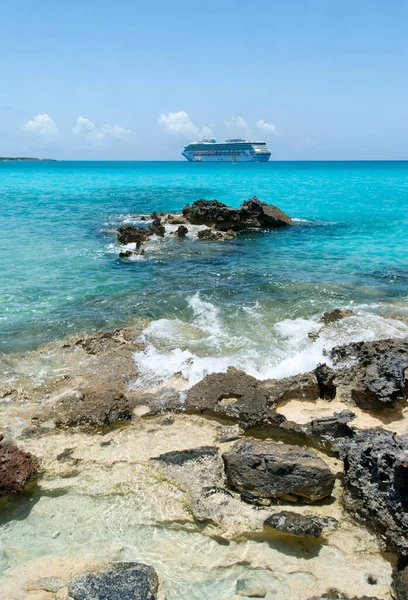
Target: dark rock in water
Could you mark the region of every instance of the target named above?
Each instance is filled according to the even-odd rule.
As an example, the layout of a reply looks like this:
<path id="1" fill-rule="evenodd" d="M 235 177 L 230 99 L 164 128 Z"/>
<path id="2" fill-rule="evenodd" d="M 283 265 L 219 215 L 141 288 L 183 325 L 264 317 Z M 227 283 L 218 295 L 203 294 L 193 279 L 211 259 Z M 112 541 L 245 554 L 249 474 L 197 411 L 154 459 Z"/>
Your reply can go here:
<path id="1" fill-rule="evenodd" d="M 3 497 L 21 492 L 30 478 L 38 471 L 38 462 L 36 458 L 29 453 L 24 452 L 15 446 L 10 444 L 0 448 L 0 497 Z"/>
<path id="2" fill-rule="evenodd" d="M 119 243 L 124 245 L 132 243 L 140 244 L 147 241 L 149 236 L 149 229 L 140 227 L 141 228 L 136 228 L 135 226 L 130 224 L 126 224 L 119 227 L 117 233 L 117 238 Z"/>
<path id="3" fill-rule="evenodd" d="M 180 225 L 177 230 L 177 237 L 181 238 L 185 238 L 188 233 L 188 228 L 184 225 Z"/>
<path id="4" fill-rule="evenodd" d="M 352 441 L 339 442 L 337 449 L 344 462 L 345 476 L 343 502 L 346 509 L 377 533 L 385 538 L 388 549 L 395 552 L 404 559 L 408 559 L 408 436 L 395 436 L 390 432 L 383 432 L 379 430 L 369 430 L 357 434 Z"/>
<path id="5" fill-rule="evenodd" d="M 408 600 L 408 566 L 394 573 L 393 582 L 393 590 L 395 594 L 397 600 Z"/>
<path id="6" fill-rule="evenodd" d="M 334 382 L 336 375 L 335 371 L 329 367 L 325 364 L 319 364 L 315 370 L 315 372 L 319 388 L 320 394 L 320 398 L 328 400 L 333 400 L 336 395 L 336 386 Z"/>
<path id="7" fill-rule="evenodd" d="M 197 235 L 198 239 L 202 240 L 213 241 L 224 241 L 234 239 L 237 235 L 235 231 L 231 230 L 224 232 L 212 229 L 206 229 L 198 232 Z"/>
<path id="8" fill-rule="evenodd" d="M 348 345 L 334 348 L 331 352 L 331 356 L 336 367 L 341 367 L 346 364 L 342 371 L 337 375 L 337 384 L 343 385 L 349 392 L 352 401 L 361 408 L 369 410 L 384 408 L 408 397 L 408 339 L 386 340 L 353 343 Z M 347 365 L 352 362 L 352 366 Z"/>
<path id="9" fill-rule="evenodd" d="M 210 201 L 202 200 L 194 202 L 192 206 L 186 205 L 183 210 L 183 216 L 192 224 L 214 227 L 219 230 L 226 231 L 230 229 L 239 230 L 249 227 L 266 228 L 285 226 L 292 223 L 291 218 L 274 205 L 270 205 L 260 202 L 255 195 L 253 198 L 247 201 L 238 209 L 232 208 L 222 203 L 215 200 Z"/>
<path id="10" fill-rule="evenodd" d="M 184 225 L 186 224 L 186 220 L 182 213 L 170 213 L 165 216 L 165 222 L 172 225 Z"/>
<path id="11" fill-rule="evenodd" d="M 105 570 L 90 572 L 78 575 L 73 578 L 69 587 L 69 596 L 75 600 L 157 600 L 158 596 L 159 582 L 156 572 L 152 567 L 141 563 L 117 563 Z"/>
<path id="12" fill-rule="evenodd" d="M 180 451 L 174 451 L 163 454 L 157 457 L 153 457 L 152 460 L 160 461 L 170 465 L 174 465 L 181 466 L 190 461 L 197 460 L 207 457 L 213 457 L 218 456 L 218 450 L 216 447 L 206 446 Z"/>
<path id="13" fill-rule="evenodd" d="M 54 407 L 55 418 L 55 422 L 58 427 L 68 427 L 80 425 L 90 425 L 95 427 L 108 426 L 118 421 L 122 421 L 131 419 L 133 414 L 134 403 L 130 402 L 126 396 L 122 393 L 104 388 L 99 391 L 87 390 L 84 394 L 73 391 L 65 395 Z"/>
<path id="14" fill-rule="evenodd" d="M 324 313 L 323 314 L 320 319 L 320 322 L 326 325 L 329 325 L 333 323 L 343 319 L 354 315 L 355 313 L 350 309 L 340 309 L 336 308 L 336 309 L 331 310 Z"/>
<path id="15" fill-rule="evenodd" d="M 285 421 L 284 417 L 272 413 L 271 408 L 283 401 L 294 398 L 315 399 L 319 398 L 319 390 L 316 378 L 313 373 L 300 375 L 279 380 L 273 380 L 261 381 L 243 372 L 231 367 L 224 373 L 217 373 L 209 375 L 190 389 L 187 396 L 186 407 L 187 412 L 204 414 L 210 416 L 229 419 L 238 422 L 245 430 L 251 427 L 267 425 L 271 420 L 275 423 L 278 417 Z"/>
<path id="16" fill-rule="evenodd" d="M 335 519 L 320 517 L 312 515 L 304 515 L 290 511 L 283 510 L 274 513 L 264 521 L 264 529 L 271 529 L 290 534 L 303 537 L 309 537 L 318 538 L 321 534 L 325 526 L 331 529 L 338 527 L 338 523 Z"/>
<path id="17" fill-rule="evenodd" d="M 227 479 L 230 486 L 240 491 L 248 491 L 255 496 L 265 498 L 279 498 L 283 496 L 296 496 L 312 501 L 323 499 L 331 494 L 335 479 L 325 462 L 314 453 L 296 446 L 248 439 L 239 442 L 233 446 L 232 450 L 223 455 Z"/>
<path id="18" fill-rule="evenodd" d="M 165 233 L 165 227 L 162 223 L 160 218 L 155 218 L 152 223 L 152 224 L 150 228 L 150 234 L 152 235 L 156 235 L 159 237 L 164 237 Z"/>

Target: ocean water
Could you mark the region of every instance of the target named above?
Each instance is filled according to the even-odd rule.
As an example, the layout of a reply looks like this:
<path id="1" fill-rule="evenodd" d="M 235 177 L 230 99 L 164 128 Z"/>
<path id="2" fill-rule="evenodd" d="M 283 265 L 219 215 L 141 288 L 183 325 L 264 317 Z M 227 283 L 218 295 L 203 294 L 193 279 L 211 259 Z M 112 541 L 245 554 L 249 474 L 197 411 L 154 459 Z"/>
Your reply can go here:
<path id="1" fill-rule="evenodd" d="M 311 368 L 322 358 L 325 349 L 342 341 L 407 335 L 408 327 L 393 316 L 408 316 L 408 162 L 272 162 L 265 164 L 202 164 L 182 162 L 92 162 L 0 163 L 0 353 L 23 352 L 74 333 L 122 326 L 142 318 L 150 321 L 142 335 L 149 348 L 135 357 L 142 375 L 142 384 L 162 382 L 180 371 L 189 386 L 206 373 L 235 365 L 258 377 L 283 376 Z M 255 194 L 264 202 L 274 203 L 295 219 L 293 227 L 268 231 L 250 231 L 227 243 L 200 242 L 191 234 L 185 241 L 168 237 L 150 242 L 144 258 L 127 262 L 118 258 L 119 248 L 111 229 L 123 222 L 137 220 L 137 215 L 160 211 L 176 211 L 200 198 L 215 199 L 236 206 Z M 323 311 L 336 307 L 353 307 L 356 315 L 325 331 L 317 343 L 310 340 L 307 333 L 319 329 L 318 319 Z"/>

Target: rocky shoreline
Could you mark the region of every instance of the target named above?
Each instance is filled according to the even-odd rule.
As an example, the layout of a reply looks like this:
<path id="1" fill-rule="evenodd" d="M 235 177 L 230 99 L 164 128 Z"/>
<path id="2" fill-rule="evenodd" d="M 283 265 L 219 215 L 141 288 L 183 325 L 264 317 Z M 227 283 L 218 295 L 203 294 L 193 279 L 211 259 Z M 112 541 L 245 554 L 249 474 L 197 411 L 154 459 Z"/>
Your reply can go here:
<path id="1" fill-rule="evenodd" d="M 138 374 L 132 354 L 144 350 L 138 331 L 130 328 L 75 336 L 39 351 L 49 370 L 43 381 L 2 378 L 0 413 L 2 436 L 0 452 L 0 492 L 3 523 L 19 528 L 14 516 L 17 506 L 27 507 L 27 522 L 35 518 L 35 507 L 44 504 L 52 511 L 53 504 L 74 510 L 75 502 L 117 506 L 118 500 L 130 502 L 132 516 L 128 528 L 136 534 L 140 528 L 206 540 L 218 549 L 206 568 L 213 585 L 224 586 L 220 573 L 236 569 L 236 576 L 217 598 L 257 597 L 308 600 L 316 599 L 401 600 L 408 598 L 408 515 L 407 511 L 408 457 L 408 338 L 355 343 L 331 349 L 327 362 L 310 372 L 282 379 L 260 381 L 234 368 L 209 375 L 186 391 L 183 398 L 171 382 L 160 388 L 135 388 Z M 123 549 L 106 548 L 104 561 L 100 549 L 87 558 L 64 557 L 64 549 L 73 533 L 68 524 L 61 524 L 42 544 L 62 543 L 59 552 L 40 551 L 40 557 L 14 560 L 11 542 L 4 547 L 10 566 L 0 579 L 5 600 L 124 599 L 152 600 L 185 596 L 172 595 L 172 580 L 160 560 L 137 560 Z M 322 328 L 351 315 L 348 311 L 335 310 L 321 315 Z M 31 514 L 27 505 L 36 498 Z M 175 555 L 179 551 L 169 539 Z"/>

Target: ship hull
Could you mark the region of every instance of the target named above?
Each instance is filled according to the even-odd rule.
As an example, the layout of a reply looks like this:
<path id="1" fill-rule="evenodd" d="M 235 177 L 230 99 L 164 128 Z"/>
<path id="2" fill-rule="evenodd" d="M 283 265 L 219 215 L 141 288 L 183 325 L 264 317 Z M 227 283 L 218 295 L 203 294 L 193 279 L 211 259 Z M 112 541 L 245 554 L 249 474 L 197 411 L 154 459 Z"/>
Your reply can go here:
<path id="1" fill-rule="evenodd" d="M 262 156 L 235 156 L 234 158 L 231 156 L 204 155 L 196 156 L 183 152 L 182 154 L 188 161 L 193 162 L 224 162 L 228 163 L 255 162 L 268 162 L 270 157 L 271 156 L 267 154 Z"/>

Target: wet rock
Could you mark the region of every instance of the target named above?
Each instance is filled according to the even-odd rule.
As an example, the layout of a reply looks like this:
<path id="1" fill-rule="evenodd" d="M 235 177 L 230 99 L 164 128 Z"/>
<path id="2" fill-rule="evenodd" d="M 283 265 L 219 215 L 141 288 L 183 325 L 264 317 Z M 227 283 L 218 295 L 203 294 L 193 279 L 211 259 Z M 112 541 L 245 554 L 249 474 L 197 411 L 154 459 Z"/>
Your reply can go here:
<path id="1" fill-rule="evenodd" d="M 330 589 L 322 595 L 312 597 L 308 600 L 379 600 L 379 597 L 369 596 L 360 596 L 358 597 L 354 596 L 350 596 L 347 594 L 339 591 L 335 589 Z"/>
<path id="2" fill-rule="evenodd" d="M 33 455 L 22 451 L 14 445 L 6 445 L 0 448 L 0 497 L 3 497 L 21 492 L 24 488 L 26 484 L 30 479 L 38 470 L 38 461 Z"/>
<path id="3" fill-rule="evenodd" d="M 360 342 L 334 348 L 330 353 L 335 367 L 342 370 L 337 374 L 336 385 L 341 385 L 354 403 L 365 410 L 372 410 L 384 408 L 404 399 L 408 398 L 408 339 L 395 339 L 366 342 Z"/>
<path id="4" fill-rule="evenodd" d="M 274 513 L 264 521 L 264 528 L 278 531 L 294 535 L 308 538 L 309 537 L 318 538 L 321 534 L 324 528 L 332 529 L 337 527 L 338 523 L 335 519 L 320 517 L 312 515 L 304 515 L 290 511 L 283 510 Z"/>
<path id="5" fill-rule="evenodd" d="M 285 226 L 290 225 L 292 222 L 289 216 L 284 213 L 274 205 L 270 205 L 260 202 L 256 196 L 247 201 L 238 209 L 232 208 L 222 203 L 215 200 L 210 201 L 202 200 L 195 202 L 192 206 L 186 205 L 183 210 L 183 215 L 190 224 L 205 225 L 224 231 L 231 229 L 236 230 L 241 230 L 248 227 L 267 228 Z"/>
<path id="6" fill-rule="evenodd" d="M 165 453 L 157 457 L 153 457 L 152 460 L 160 461 L 169 465 L 183 466 L 186 462 L 193 461 L 208 457 L 213 457 L 218 456 L 218 450 L 216 447 L 206 446 L 197 448 L 184 450 L 180 451 L 176 451 Z"/>
<path id="7" fill-rule="evenodd" d="M 74 393 L 63 396 L 56 404 L 53 411 L 55 422 L 58 427 L 69 427 L 81 425 L 87 425 L 95 427 L 107 426 L 119 421 L 124 421 L 132 418 L 134 403 L 129 400 L 123 393 L 119 393 L 115 390 L 104 389 L 100 391 L 94 391 L 90 390 L 83 394 Z"/>
<path id="8" fill-rule="evenodd" d="M 147 241 L 149 236 L 149 229 L 142 227 L 138 228 L 130 224 L 126 224 L 119 227 L 117 233 L 117 238 L 119 243 L 125 245 L 131 243 L 141 244 Z"/>
<path id="9" fill-rule="evenodd" d="M 198 239 L 206 241 L 223 241 L 230 240 L 235 238 L 237 234 L 233 230 L 229 230 L 224 233 L 220 231 L 212 229 L 206 229 L 198 232 L 197 235 Z"/>
<path id="10" fill-rule="evenodd" d="M 178 228 L 176 233 L 177 237 L 181 238 L 185 238 L 187 236 L 188 232 L 188 228 L 184 225 L 180 225 Z"/>
<path id="11" fill-rule="evenodd" d="M 395 552 L 406 561 L 408 557 L 408 436 L 397 436 L 389 432 L 383 432 L 379 430 L 369 430 L 357 434 L 352 441 L 340 442 L 337 449 L 344 462 L 344 487 L 343 502 L 345 507 L 352 515 L 357 517 L 385 540 L 388 549 Z"/>
<path id="12" fill-rule="evenodd" d="M 165 214 L 164 221 L 167 223 L 171 225 L 185 225 L 187 221 L 186 220 L 182 213 L 170 213 L 166 215 Z"/>
<path id="13" fill-rule="evenodd" d="M 152 235 L 155 235 L 159 237 L 164 237 L 165 233 L 165 227 L 162 223 L 160 218 L 155 218 L 152 223 L 150 228 L 150 232 L 148 232 Z"/>
<path id="14" fill-rule="evenodd" d="M 88 334 L 77 334 L 64 341 L 62 345 L 63 348 L 80 347 L 89 355 L 99 355 L 113 351 L 116 352 L 122 348 L 129 347 L 135 345 L 135 334 L 133 330 L 129 328 L 123 328 L 112 331 L 101 331 Z"/>
<path id="15" fill-rule="evenodd" d="M 313 452 L 296 446 L 248 439 L 237 442 L 230 451 L 223 454 L 227 479 L 229 485 L 239 491 L 247 491 L 257 497 L 266 498 L 280 498 L 284 496 L 299 497 L 313 502 L 324 498 L 330 495 L 333 487 L 335 478 L 324 461 Z"/>
<path id="16" fill-rule="evenodd" d="M 320 396 L 316 376 L 312 373 L 276 380 L 261 381 L 234 368 L 230 367 L 226 373 L 217 373 L 209 375 L 189 390 L 186 403 L 186 412 L 196 413 L 228 419 L 238 422 L 244 429 L 277 424 L 277 419 L 285 420 L 283 416 L 278 415 L 271 410 L 271 408 L 286 400 L 295 398 L 310 399 L 316 399 Z"/>
<path id="17" fill-rule="evenodd" d="M 158 596 L 159 583 L 157 575 L 154 569 L 150 566 L 140 563 L 116 563 L 107 569 L 102 571 L 95 571 L 75 576 L 72 580 L 69 587 L 69 595 L 74 600 L 157 600 Z"/>
<path id="18" fill-rule="evenodd" d="M 323 314 L 320 319 L 320 323 L 322 323 L 325 325 L 329 325 L 343 319 L 355 315 L 354 311 L 350 309 L 340 309 L 336 308 L 336 309 L 331 310 L 324 313 Z"/>
<path id="19" fill-rule="evenodd" d="M 145 251 L 142 247 L 142 249 L 134 251 L 128 250 L 129 251 L 120 252 L 119 255 L 120 258 L 131 258 L 137 256 L 143 256 L 145 253 Z"/>
<path id="20" fill-rule="evenodd" d="M 336 386 L 334 382 L 336 375 L 335 371 L 329 367 L 325 364 L 319 364 L 315 370 L 315 372 L 319 388 L 320 398 L 328 400 L 333 400 L 336 395 Z"/>
<path id="21" fill-rule="evenodd" d="M 240 577 L 237 581 L 236 586 L 236 595 L 253 598 L 264 598 L 267 592 L 263 583 L 255 574 L 251 574 Z"/>

